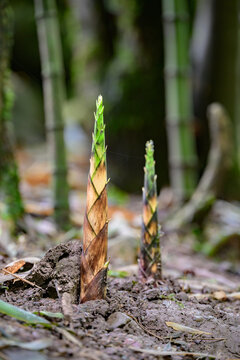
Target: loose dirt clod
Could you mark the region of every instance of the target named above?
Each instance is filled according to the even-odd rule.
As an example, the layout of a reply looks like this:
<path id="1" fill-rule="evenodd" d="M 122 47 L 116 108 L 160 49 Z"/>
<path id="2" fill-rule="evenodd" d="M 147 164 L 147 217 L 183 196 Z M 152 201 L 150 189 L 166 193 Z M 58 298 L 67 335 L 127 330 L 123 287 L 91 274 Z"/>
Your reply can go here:
<path id="1" fill-rule="evenodd" d="M 32 282 L 43 288 L 45 292 L 44 295 L 53 298 L 61 297 L 63 293 L 69 293 L 74 304 L 78 301 L 80 289 L 80 260 L 82 248 L 79 240 L 73 240 L 63 244 L 61 244 L 49 250 L 45 255 L 33 268 L 27 279 Z"/>
<path id="2" fill-rule="evenodd" d="M 118 328 L 124 327 L 127 323 L 131 321 L 131 318 L 127 315 L 121 312 L 116 312 L 112 314 L 111 314 L 108 319 L 107 322 L 110 330 L 112 330 Z"/>

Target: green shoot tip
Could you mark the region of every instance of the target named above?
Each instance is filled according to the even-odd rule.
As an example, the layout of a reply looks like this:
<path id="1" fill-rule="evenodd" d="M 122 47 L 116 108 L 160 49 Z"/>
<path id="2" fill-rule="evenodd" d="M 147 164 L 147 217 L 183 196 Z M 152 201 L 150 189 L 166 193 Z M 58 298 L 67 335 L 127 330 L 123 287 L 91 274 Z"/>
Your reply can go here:
<path id="1" fill-rule="evenodd" d="M 152 140 L 150 140 L 146 142 L 146 150 L 147 154 L 149 152 L 154 152 L 154 144 Z"/>
<path id="2" fill-rule="evenodd" d="M 104 265 L 104 268 L 108 268 L 110 261 L 109 259 Z"/>
<path id="3" fill-rule="evenodd" d="M 103 99 L 101 95 L 99 95 L 97 100 L 96 103 L 97 108 L 103 103 Z"/>

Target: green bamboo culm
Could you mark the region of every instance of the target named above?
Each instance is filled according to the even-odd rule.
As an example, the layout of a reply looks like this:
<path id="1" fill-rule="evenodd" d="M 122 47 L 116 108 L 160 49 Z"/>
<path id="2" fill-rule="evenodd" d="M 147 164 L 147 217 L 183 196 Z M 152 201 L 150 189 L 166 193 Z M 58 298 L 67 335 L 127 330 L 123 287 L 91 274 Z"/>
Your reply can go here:
<path id="1" fill-rule="evenodd" d="M 191 121 L 192 119 L 192 107 L 190 83 L 189 48 L 189 37 L 190 33 L 189 24 L 189 18 L 187 10 L 187 0 L 162 0 L 163 10 L 164 40 L 164 46 L 165 68 L 164 72 L 166 92 L 166 117 L 168 141 L 169 153 L 170 177 L 171 185 L 176 195 L 181 199 L 189 198 L 193 191 L 196 185 L 196 170 L 197 164 L 194 138 Z"/>
<path id="2" fill-rule="evenodd" d="M 240 172 L 240 120 L 239 122 L 240 116 L 240 105 L 239 101 L 240 95 L 240 21 L 238 16 L 237 42 L 237 49 L 236 64 L 235 77 L 236 75 L 235 88 L 235 96 L 234 117 L 235 138 L 236 156 L 236 166 Z M 238 10 L 237 14 L 238 14 L 240 10 L 240 5 L 238 1 Z"/>
<path id="3" fill-rule="evenodd" d="M 139 268 L 139 274 L 143 281 L 151 277 L 156 280 L 160 280 L 162 276 L 161 271 L 161 261 L 160 238 L 160 228 L 158 224 L 158 215 L 157 186 L 156 181 L 157 177 L 155 173 L 154 148 L 153 141 L 149 140 L 146 144 L 145 166 L 144 171 L 143 205 L 142 226 L 141 245 L 140 249 Z"/>
<path id="4" fill-rule="evenodd" d="M 55 0 L 35 0 L 35 14 L 37 25 L 41 63 L 43 83 L 44 102 L 47 137 L 50 151 L 52 166 L 52 180 L 54 204 L 54 215 L 56 223 L 60 228 L 65 229 L 69 228 L 70 224 L 69 215 L 69 203 L 68 198 L 69 190 L 67 180 L 67 167 L 64 137 L 63 105 L 66 95 L 64 79 L 64 69 L 62 56 L 62 52 L 59 27 L 57 15 L 57 10 Z"/>
<path id="5" fill-rule="evenodd" d="M 90 161 L 90 166 L 87 189 L 87 200 L 83 228 L 83 249 L 81 259 L 81 290 L 80 299 L 82 303 L 91 300 L 102 299 L 106 297 L 107 274 L 108 265 L 107 258 L 108 226 L 108 218 L 107 191 L 106 187 L 107 183 L 106 155 L 105 136 L 105 128 L 103 114 L 104 110 L 102 96 L 100 95 L 96 103 L 95 123 L 92 144 L 92 151 Z"/>
<path id="6" fill-rule="evenodd" d="M 14 157 L 13 146 L 10 138 L 11 112 L 13 104 L 14 96 L 11 86 L 9 65 L 11 48 L 12 48 L 13 26 L 13 14 L 8 0 L 2 0 L 0 3 L 0 190 L 4 203 L 4 209 L 2 215 L 12 221 L 14 230 L 17 230 L 19 220 L 23 217 L 24 211 L 21 195 L 19 189 L 19 180 L 17 164 Z"/>

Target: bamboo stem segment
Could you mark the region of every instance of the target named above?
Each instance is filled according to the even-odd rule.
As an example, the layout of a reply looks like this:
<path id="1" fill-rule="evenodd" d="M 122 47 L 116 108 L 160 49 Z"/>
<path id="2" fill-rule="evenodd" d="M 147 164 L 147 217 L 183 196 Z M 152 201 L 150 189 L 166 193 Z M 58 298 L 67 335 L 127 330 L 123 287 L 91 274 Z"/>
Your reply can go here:
<path id="1" fill-rule="evenodd" d="M 141 244 L 139 264 L 139 272 L 142 279 L 145 280 L 150 277 L 154 278 L 156 280 L 161 279 L 161 267 L 160 234 L 160 229 L 158 223 L 158 217 L 157 210 L 158 206 L 157 195 L 157 188 L 156 181 L 157 177 L 155 173 L 154 148 L 153 141 L 146 142 L 146 149 L 144 175 L 143 202 L 142 234 L 141 239 Z"/>
<path id="2" fill-rule="evenodd" d="M 165 59 L 165 69 L 164 73 L 166 90 L 166 117 L 169 153 L 170 175 L 171 185 L 179 199 L 187 199 L 192 193 L 196 184 L 196 159 L 194 139 L 191 123 L 192 113 L 190 82 L 190 75 L 189 56 L 188 52 L 189 46 L 189 22 L 187 8 L 187 0 L 163 0 L 163 12 Z"/>
<path id="3" fill-rule="evenodd" d="M 3 196 L 6 209 L 6 215 L 12 220 L 15 230 L 17 230 L 18 221 L 21 219 L 24 213 L 24 209 L 21 196 L 19 189 L 19 183 L 18 168 L 15 159 L 9 128 L 11 117 L 11 112 L 13 103 L 14 95 L 11 88 L 10 73 L 9 67 L 10 55 L 12 45 L 13 29 L 13 14 L 10 7 L 10 2 L 7 0 L 2 0 L 0 3 L 0 191 Z"/>
<path id="4" fill-rule="evenodd" d="M 47 137 L 50 153 L 52 165 L 52 180 L 54 203 L 54 215 L 56 223 L 59 227 L 64 229 L 69 227 L 69 211 L 67 173 L 67 166 L 64 139 L 63 104 L 65 97 L 64 70 L 58 20 L 55 0 L 35 0 L 35 14 L 36 18 L 39 42 L 44 94 L 44 103 L 46 123 Z"/>
<path id="5" fill-rule="evenodd" d="M 102 96 L 99 96 L 96 105 L 95 124 L 92 143 L 92 150 L 90 162 L 90 169 L 88 178 L 87 193 L 87 201 L 83 229 L 83 250 L 81 260 L 81 303 L 92 300 L 105 298 L 106 292 L 107 268 L 108 268 L 107 257 L 108 224 L 107 209 L 107 193 L 106 188 L 107 182 L 106 159 L 105 132 L 105 127 L 103 117 L 103 109 L 104 111 Z"/>

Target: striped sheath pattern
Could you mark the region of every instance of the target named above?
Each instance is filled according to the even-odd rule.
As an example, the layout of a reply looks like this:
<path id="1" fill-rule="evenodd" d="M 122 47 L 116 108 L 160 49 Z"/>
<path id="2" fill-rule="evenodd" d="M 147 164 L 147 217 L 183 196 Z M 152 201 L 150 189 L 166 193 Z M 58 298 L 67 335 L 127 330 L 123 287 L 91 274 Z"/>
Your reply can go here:
<path id="1" fill-rule="evenodd" d="M 103 117 L 103 104 L 102 97 L 99 95 L 96 105 L 95 124 L 93 136 L 91 157 L 90 162 L 90 169 L 88 178 L 87 193 L 87 201 L 83 227 L 83 250 L 81 260 L 81 292 L 80 299 L 82 303 L 90 300 L 101 299 L 105 298 L 106 293 L 107 273 L 108 266 L 107 259 L 108 224 L 107 209 L 108 209 L 107 200 L 107 193 L 106 188 L 107 182 L 106 159 L 105 132 L 105 127 Z"/>
<path id="2" fill-rule="evenodd" d="M 144 171 L 143 205 L 142 224 L 141 245 L 140 249 L 139 270 L 140 275 L 143 281 L 151 277 L 158 281 L 162 277 L 161 270 L 161 262 L 160 239 L 160 230 L 158 224 L 158 216 L 157 209 L 158 205 L 157 196 L 157 186 L 156 181 L 157 177 L 155 174 L 154 147 L 153 141 L 149 140 L 146 144 L 145 166 Z"/>

